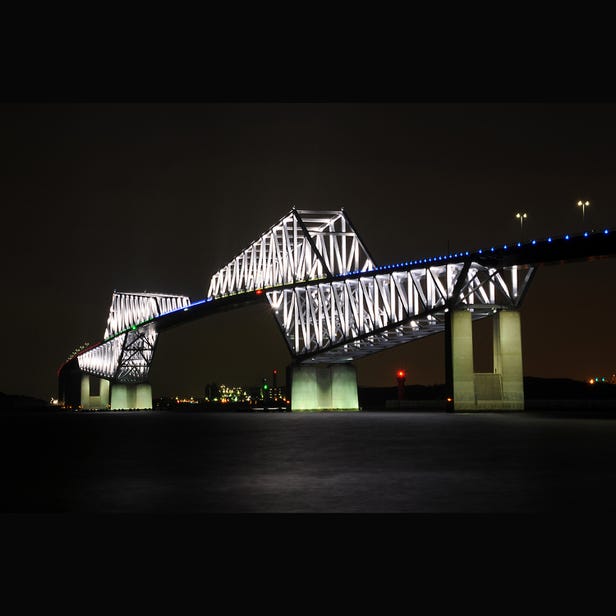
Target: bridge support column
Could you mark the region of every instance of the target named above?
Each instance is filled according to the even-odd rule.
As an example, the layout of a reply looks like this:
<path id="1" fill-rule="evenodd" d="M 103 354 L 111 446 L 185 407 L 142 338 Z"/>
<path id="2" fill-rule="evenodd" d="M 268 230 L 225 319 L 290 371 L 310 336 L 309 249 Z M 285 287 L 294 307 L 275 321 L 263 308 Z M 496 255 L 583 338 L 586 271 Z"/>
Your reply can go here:
<path id="1" fill-rule="evenodd" d="M 494 318 L 493 340 L 494 348 L 494 372 L 501 375 L 502 391 L 502 408 L 509 410 L 524 410 L 524 402 L 523 373 L 520 311 L 499 311 Z"/>
<path id="2" fill-rule="evenodd" d="M 81 381 L 80 407 L 84 409 L 106 409 L 109 403 L 110 382 L 106 379 L 100 378 L 86 374 L 82 374 Z M 91 395 L 91 379 L 99 379 L 99 395 Z"/>
<path id="3" fill-rule="evenodd" d="M 470 311 L 450 310 L 447 314 L 446 331 L 446 373 L 448 397 L 453 399 L 453 410 L 476 410 L 476 404 L 473 355 L 472 320 Z"/>
<path id="4" fill-rule="evenodd" d="M 110 404 L 110 381 L 106 379 L 100 379 L 100 396 L 102 408 L 107 408 Z"/>
<path id="5" fill-rule="evenodd" d="M 451 408 L 456 411 L 495 410 L 524 410 L 524 402 L 520 312 L 515 310 L 499 311 L 493 318 L 493 352 L 494 364 L 492 373 L 475 373 L 473 361 L 472 319 L 470 311 L 455 310 L 447 313 L 446 332 L 446 368 L 447 394 L 452 400 Z"/>
<path id="6" fill-rule="evenodd" d="M 80 407 L 90 409 L 90 376 L 87 374 L 82 374 L 81 379 Z"/>
<path id="7" fill-rule="evenodd" d="M 116 383 L 111 386 L 111 410 L 118 410 L 141 409 L 152 409 L 152 393 L 150 384 L 138 384 L 136 385 Z"/>
<path id="8" fill-rule="evenodd" d="M 359 411 L 357 384 L 357 374 L 355 366 L 347 364 L 334 364 L 330 365 L 295 365 L 290 367 L 291 373 L 291 411 L 344 410 Z"/>

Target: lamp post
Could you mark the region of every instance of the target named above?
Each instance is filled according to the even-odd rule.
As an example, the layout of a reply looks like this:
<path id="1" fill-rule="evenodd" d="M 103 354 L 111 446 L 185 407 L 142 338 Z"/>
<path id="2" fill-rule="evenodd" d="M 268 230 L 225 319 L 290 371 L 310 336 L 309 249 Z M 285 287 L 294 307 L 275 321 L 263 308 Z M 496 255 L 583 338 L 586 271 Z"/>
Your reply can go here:
<path id="1" fill-rule="evenodd" d="M 577 206 L 582 208 L 582 214 L 583 226 L 584 224 L 584 220 L 585 208 L 589 206 L 590 204 L 590 202 L 588 200 L 584 201 L 580 200 L 577 202 Z"/>
<path id="2" fill-rule="evenodd" d="M 527 213 L 518 213 L 520 212 L 516 213 L 516 219 L 517 217 L 520 221 L 521 233 L 523 239 L 523 224 L 525 220 L 527 217 Z"/>

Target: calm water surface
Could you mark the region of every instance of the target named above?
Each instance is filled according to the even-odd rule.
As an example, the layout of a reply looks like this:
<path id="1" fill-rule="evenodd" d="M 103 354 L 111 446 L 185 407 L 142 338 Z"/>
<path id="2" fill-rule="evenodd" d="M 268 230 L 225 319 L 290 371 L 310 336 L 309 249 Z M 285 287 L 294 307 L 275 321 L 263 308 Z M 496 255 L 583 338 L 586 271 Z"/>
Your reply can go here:
<path id="1" fill-rule="evenodd" d="M 129 412 L 4 412 L 0 413 L 2 491 L 0 497 L 0 511 L 20 513 L 84 512 L 119 513 L 291 512 L 533 512 L 589 510 L 616 511 L 616 412 L 541 412 L 454 414 L 433 411 L 332 413 L 207 413 L 151 411 Z"/>

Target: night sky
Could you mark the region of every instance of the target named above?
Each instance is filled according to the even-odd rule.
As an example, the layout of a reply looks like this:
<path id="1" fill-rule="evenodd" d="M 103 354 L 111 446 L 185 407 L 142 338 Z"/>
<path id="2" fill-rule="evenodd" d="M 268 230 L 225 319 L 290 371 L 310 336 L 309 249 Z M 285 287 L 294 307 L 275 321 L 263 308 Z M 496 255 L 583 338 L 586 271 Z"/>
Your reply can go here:
<path id="1" fill-rule="evenodd" d="M 441 254 L 448 250 L 472 250 L 521 239 L 516 212 L 528 212 L 525 239 L 616 226 L 616 104 L 548 103 L 297 103 L 150 103 L 0 104 L 0 201 L 2 205 L 2 364 L 0 392 L 48 398 L 57 394 L 57 369 L 75 346 L 102 339 L 113 290 L 179 293 L 196 300 L 206 297 L 210 277 L 291 209 L 345 209 L 378 265 Z M 523 363 L 525 376 L 584 379 L 616 372 L 614 301 L 616 297 L 616 258 L 539 268 L 522 308 Z M 202 396 L 206 382 L 251 386 L 290 363 L 289 352 L 267 307 L 250 307 L 180 326 L 161 335 L 151 372 L 154 396 L 182 394 Z M 357 361 L 360 386 L 395 386 L 395 369 L 407 369 L 407 384 L 444 382 L 444 340 L 441 334 Z M 491 371 L 490 322 L 476 324 L 476 371 Z M 584 228 L 578 199 L 591 200 Z"/>

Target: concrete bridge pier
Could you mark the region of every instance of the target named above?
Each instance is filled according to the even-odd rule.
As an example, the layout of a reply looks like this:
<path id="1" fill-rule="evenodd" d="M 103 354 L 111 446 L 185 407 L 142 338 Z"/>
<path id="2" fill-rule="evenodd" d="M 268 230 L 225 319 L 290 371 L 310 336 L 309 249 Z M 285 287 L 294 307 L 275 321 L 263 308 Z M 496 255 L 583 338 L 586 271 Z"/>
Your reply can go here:
<path id="1" fill-rule="evenodd" d="M 81 379 L 80 406 L 85 409 L 107 409 L 109 404 L 110 392 L 110 381 L 106 379 L 93 376 L 86 374 L 82 374 Z M 98 384 L 98 394 L 92 395 L 92 384 L 93 379 L 95 384 Z"/>
<path id="2" fill-rule="evenodd" d="M 348 410 L 355 411 L 359 410 L 357 382 L 357 372 L 355 366 L 346 363 L 326 365 L 321 364 L 311 365 L 300 364 L 290 366 L 288 370 L 290 374 L 291 411 Z"/>
<path id="3" fill-rule="evenodd" d="M 452 400 L 450 408 L 455 411 L 504 410 L 524 410 L 524 400 L 522 354 L 520 314 L 518 310 L 504 310 L 497 312 L 493 319 L 493 373 L 475 373 L 473 362 L 472 314 L 465 310 L 448 311 L 445 331 L 446 345 L 446 376 L 448 395 Z"/>
<path id="4" fill-rule="evenodd" d="M 81 408 L 94 410 L 111 408 L 112 410 L 133 409 L 152 409 L 152 393 L 150 384 L 140 384 L 132 385 L 113 383 L 106 379 L 86 374 L 82 374 L 79 400 Z M 92 391 L 96 389 L 98 384 L 98 393 L 93 395 Z"/>
<path id="5" fill-rule="evenodd" d="M 138 384 L 126 384 L 114 383 L 111 388 L 111 410 L 118 410 L 141 409 L 152 409 L 152 394 L 151 385 L 146 383 Z"/>

